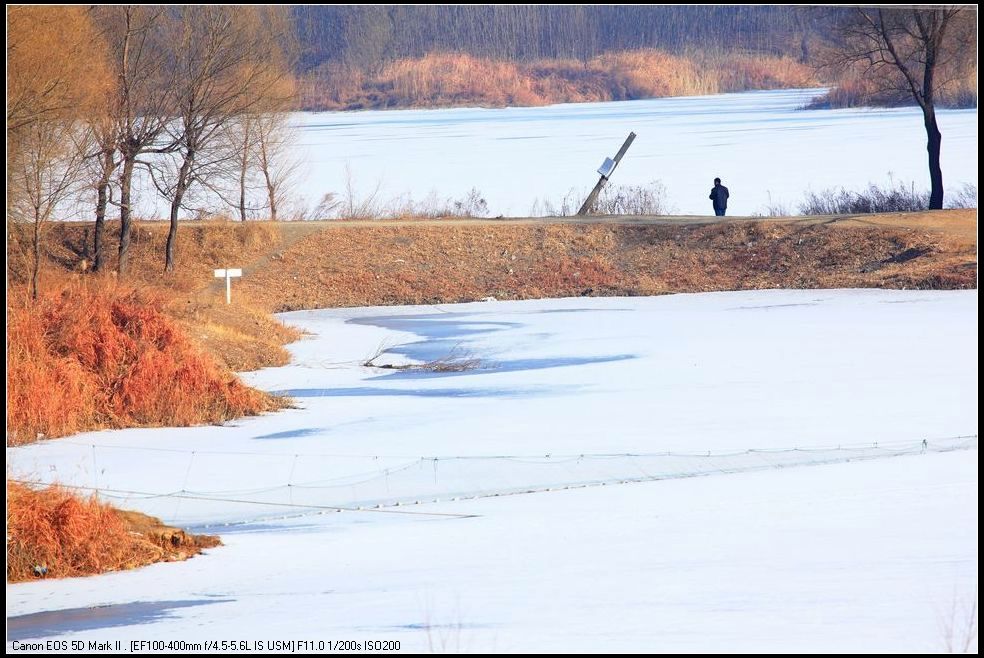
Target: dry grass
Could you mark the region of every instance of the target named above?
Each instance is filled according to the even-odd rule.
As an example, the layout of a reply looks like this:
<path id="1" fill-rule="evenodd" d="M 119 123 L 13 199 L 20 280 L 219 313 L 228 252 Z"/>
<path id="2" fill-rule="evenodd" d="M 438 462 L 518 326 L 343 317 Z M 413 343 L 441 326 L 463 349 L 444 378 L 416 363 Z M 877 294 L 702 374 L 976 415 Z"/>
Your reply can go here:
<path id="1" fill-rule="evenodd" d="M 623 238 L 630 244 L 649 246 L 636 261 L 641 288 L 655 287 L 673 291 L 702 291 L 777 288 L 976 288 L 976 255 L 974 250 L 956 248 L 938 234 L 909 229 L 891 229 L 821 224 L 796 225 L 758 222 L 683 228 L 651 233 L 630 230 Z M 913 248 L 926 255 L 904 262 L 893 262 L 893 257 Z"/>
<path id="2" fill-rule="evenodd" d="M 107 278 L 92 278 L 48 289 L 33 303 L 23 291 L 11 291 L 7 304 L 7 441 L 9 446 L 91 429 L 111 427 L 187 425 L 217 422 L 274 408 L 275 401 L 262 392 L 249 389 L 200 351 L 164 311 L 165 301 L 150 289 L 119 285 Z"/>
<path id="3" fill-rule="evenodd" d="M 289 357 L 281 345 L 298 336 L 265 313 L 246 307 L 227 307 L 220 291 L 211 289 L 211 268 L 254 261 L 277 246 L 282 234 L 269 224 L 200 224 L 181 227 L 178 245 L 178 275 L 164 276 L 159 261 L 167 229 L 164 225 L 141 223 L 135 228 L 131 271 L 124 286 L 113 275 L 82 274 L 91 260 L 89 226 L 75 224 L 53 225 L 46 238 L 41 300 L 31 303 L 25 293 L 24 227 L 8 225 L 7 443 L 13 445 L 93 429 L 142 425 L 184 425 L 216 422 L 283 406 L 286 401 L 243 386 L 227 368 L 246 369 L 286 363 Z M 8 481 L 8 581 L 36 579 L 35 566 L 47 577 L 77 576 L 135 567 L 159 561 L 184 559 L 218 543 L 218 538 L 190 535 L 137 512 L 123 512 L 57 487 L 37 492 Z M 116 244 L 109 244 L 106 253 L 114 253 Z"/>
<path id="4" fill-rule="evenodd" d="M 544 60 L 528 63 L 486 59 L 458 53 L 434 53 L 415 59 L 404 59 L 388 64 L 377 75 L 370 77 L 358 71 L 335 65 L 324 67 L 301 84 L 301 105 L 303 109 L 312 110 L 471 105 L 494 106 L 531 106 L 568 102 L 587 102 L 697 95 L 744 90 L 801 87 L 817 84 L 812 69 L 791 59 L 749 54 L 712 57 L 700 54 L 680 56 L 653 49 L 599 55 L 585 62 L 574 60 Z"/>
<path id="5" fill-rule="evenodd" d="M 856 227 L 881 228 L 891 230 L 899 227 L 915 231 L 935 233 L 944 246 L 943 251 L 949 253 L 961 253 L 976 252 L 977 238 L 977 209 L 953 209 L 945 211 L 927 211 L 907 213 L 884 213 L 847 218 L 839 221 L 837 226 L 846 227 Z"/>
<path id="6" fill-rule="evenodd" d="M 191 338 L 237 369 L 285 362 L 280 345 L 297 335 L 268 317 L 268 312 L 322 307 L 471 301 L 491 296 L 501 299 L 612 294 L 657 294 L 670 291 L 724 290 L 753 287 L 915 286 L 974 287 L 976 283 L 976 212 L 970 209 L 931 212 L 877 214 L 837 219 L 697 225 L 680 224 L 626 225 L 460 221 L 344 224 L 330 223 L 266 223 L 260 236 L 246 240 L 223 224 L 202 224 L 182 234 L 195 238 L 182 255 L 194 261 L 196 245 L 207 264 L 193 276 L 199 287 L 212 285 L 211 267 L 227 264 L 218 254 L 232 251 L 247 275 L 233 283 L 233 305 L 226 306 L 221 285 L 171 298 L 163 309 L 182 323 Z M 63 244 L 77 244 L 82 228 L 76 225 L 54 224 L 46 272 L 63 268 Z M 132 276 L 145 280 L 158 276 L 156 259 L 141 251 Z M 913 246 L 927 250 L 925 255 L 905 263 L 876 264 Z M 142 224 L 143 242 L 156 244 L 165 225 Z M 242 229 L 259 230 L 260 226 L 251 223 Z"/>
<path id="7" fill-rule="evenodd" d="M 283 346 L 300 338 L 301 332 L 277 321 L 266 312 L 253 307 L 243 301 L 230 305 L 209 295 L 172 302 L 166 310 L 177 319 L 191 339 L 228 369 L 239 372 L 284 365 L 290 361 L 289 354 Z"/>
<path id="8" fill-rule="evenodd" d="M 37 490 L 7 481 L 7 579 L 9 583 L 44 577 L 67 577 L 88 575 L 133 568 L 160 561 L 184 559 L 220 542 L 216 537 L 188 535 L 182 531 L 164 526 L 159 520 L 132 512 L 120 512 L 92 497 L 84 498 L 60 487 Z"/>
<path id="9" fill-rule="evenodd" d="M 892 78 L 885 80 L 859 66 L 842 73 L 831 90 L 825 94 L 814 99 L 807 107 L 814 109 L 838 108 L 872 106 L 900 106 L 913 105 L 914 101 L 903 80 Z M 944 78 L 949 81 L 938 90 L 936 102 L 938 107 L 960 108 L 977 108 L 977 73 L 975 67 L 961 74 L 954 74 L 949 71 L 942 71 L 938 73 L 939 78 Z M 895 73 L 888 67 L 883 70 L 890 74 Z"/>
<path id="10" fill-rule="evenodd" d="M 168 226 L 161 222 L 139 222 L 134 226 L 130 268 L 125 281 L 146 290 L 152 290 L 164 304 L 161 310 L 178 321 L 196 343 L 228 369 L 239 371 L 286 364 L 290 357 L 282 346 L 298 338 L 298 332 L 279 323 L 265 312 L 245 305 L 238 294 L 238 281 L 234 281 L 234 305 L 225 304 L 223 282 L 213 278 L 213 269 L 248 265 L 257 262 L 288 243 L 278 225 L 267 222 L 199 222 L 183 224 L 178 232 L 176 273 L 163 274 L 163 252 Z M 59 289 L 68 282 L 92 279 L 91 273 L 83 276 L 91 262 L 91 226 L 87 224 L 52 224 L 45 241 L 41 288 Z M 8 224 L 8 277 L 14 289 L 26 284 L 29 269 L 28 259 L 30 240 L 25 226 Z M 110 256 L 105 280 L 114 281 L 117 224 L 109 223 L 106 253 Z"/>
<path id="11" fill-rule="evenodd" d="M 759 55 L 741 54 L 727 58 L 727 65 L 719 58 L 708 67 L 716 77 L 716 93 L 724 93 L 757 90 L 791 88 L 805 88 L 814 86 L 819 83 L 814 69 L 790 57 L 768 57 Z"/>
<path id="12" fill-rule="evenodd" d="M 704 225 L 615 225 L 467 223 L 339 226 L 328 224 L 283 252 L 280 260 L 243 281 L 242 292 L 258 306 L 274 311 L 341 306 L 444 303 L 480 300 L 489 296 L 504 299 L 623 294 L 628 295 L 761 288 L 885 287 L 976 288 L 975 212 L 919 213 L 908 228 L 901 217 L 875 215 L 849 220 L 735 223 Z M 912 247 L 926 254 L 902 264 L 889 259 Z"/>

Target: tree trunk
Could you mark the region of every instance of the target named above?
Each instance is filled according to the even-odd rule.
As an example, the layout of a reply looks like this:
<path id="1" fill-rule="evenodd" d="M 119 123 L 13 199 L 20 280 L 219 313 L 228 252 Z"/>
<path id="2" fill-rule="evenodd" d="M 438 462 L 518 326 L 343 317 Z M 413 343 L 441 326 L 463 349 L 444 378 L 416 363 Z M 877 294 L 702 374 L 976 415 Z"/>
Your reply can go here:
<path id="1" fill-rule="evenodd" d="M 101 177 L 97 185 L 97 200 L 94 237 L 94 259 L 92 271 L 96 272 L 100 271 L 104 265 L 105 221 L 106 210 L 108 206 L 110 180 L 116 167 L 113 150 L 107 150 L 100 155 L 101 171 Z"/>
<path id="2" fill-rule="evenodd" d="M 247 219 L 246 212 L 246 167 L 243 165 L 240 172 L 240 191 L 239 204 L 240 218 L 244 223 Z"/>
<path id="3" fill-rule="evenodd" d="M 247 173 L 250 159 L 251 123 L 249 116 L 246 116 L 243 121 L 243 144 L 239 164 L 239 206 L 240 218 L 244 223 L 247 219 L 246 210 L 246 185 Z"/>
<path id="4" fill-rule="evenodd" d="M 268 201 L 270 208 L 270 217 L 271 221 L 277 221 L 276 184 L 273 180 L 269 168 L 269 164 L 264 156 L 264 165 L 263 170 L 268 196 Z"/>
<path id="5" fill-rule="evenodd" d="M 800 62 L 807 65 L 810 61 L 809 36 L 805 31 L 801 37 L 800 47 L 801 51 L 800 58 Z"/>
<path id="6" fill-rule="evenodd" d="M 277 221 L 277 216 L 276 193 L 275 188 L 270 181 L 268 176 L 267 182 L 269 201 L 271 217 L 270 216 L 271 221 Z"/>
<path id="7" fill-rule="evenodd" d="M 101 270 L 103 263 L 103 252 L 105 225 L 105 217 L 107 202 L 108 181 L 100 181 L 97 187 L 97 199 L 95 223 L 94 236 L 94 250 L 93 271 L 97 272 Z"/>
<path id="8" fill-rule="evenodd" d="M 33 247 L 33 263 L 31 283 L 31 289 L 32 299 L 36 300 L 38 296 L 38 287 L 41 253 L 41 242 L 40 238 L 41 226 L 41 218 L 38 212 L 35 210 L 34 238 Z"/>
<path id="9" fill-rule="evenodd" d="M 179 181 L 179 184 L 175 191 L 175 195 L 172 201 L 170 211 L 170 223 L 165 252 L 165 272 L 174 272 L 174 255 L 178 222 L 178 213 L 184 192 Z"/>
<path id="10" fill-rule="evenodd" d="M 927 135 L 927 145 L 931 188 L 929 206 L 929 210 L 942 209 L 944 193 L 942 173 L 940 162 L 942 136 L 937 124 L 935 108 L 931 106 L 924 110 L 924 119 Z"/>
<path id="11" fill-rule="evenodd" d="M 178 215 L 183 198 L 188 188 L 188 178 L 194 158 L 194 151 L 189 151 L 182 163 L 179 174 L 170 210 L 170 224 L 166 246 L 165 272 L 173 272 L 175 268 L 174 263 L 174 255 L 178 222 Z"/>
<path id="12" fill-rule="evenodd" d="M 120 184 L 120 224 L 119 258 L 117 268 L 119 274 L 125 273 L 128 263 L 131 227 L 131 206 L 130 208 L 132 178 L 136 154 L 125 153 Z"/>

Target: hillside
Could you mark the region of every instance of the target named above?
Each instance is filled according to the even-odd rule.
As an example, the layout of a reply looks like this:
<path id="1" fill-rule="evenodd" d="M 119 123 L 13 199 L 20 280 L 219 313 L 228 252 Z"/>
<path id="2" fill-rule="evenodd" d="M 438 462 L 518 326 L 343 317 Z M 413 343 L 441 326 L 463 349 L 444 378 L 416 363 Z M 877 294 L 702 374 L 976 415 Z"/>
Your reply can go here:
<path id="1" fill-rule="evenodd" d="M 137 224 L 131 280 L 141 285 L 171 288 L 182 300 L 172 311 L 186 322 L 208 321 L 216 330 L 196 332 L 196 338 L 237 370 L 263 363 L 225 353 L 216 333 L 252 334 L 258 342 L 271 330 L 262 313 L 320 307 L 455 302 L 495 297 L 505 299 L 572 296 L 642 295 L 761 288 L 838 288 L 861 287 L 948 289 L 976 287 L 976 210 L 947 210 L 923 213 L 780 219 L 661 218 L 461 220 L 273 223 L 184 223 L 179 233 L 176 277 L 167 280 L 159 271 L 166 224 L 148 222 Z M 84 224 L 53 224 L 46 242 L 46 272 L 79 272 L 87 258 L 91 228 Z M 233 307 L 225 309 L 222 284 L 211 276 L 213 267 L 244 267 L 244 278 L 233 283 Z M 20 227 L 13 227 L 9 276 L 15 285 L 26 280 L 17 234 Z M 253 348 L 264 349 L 277 340 Z"/>

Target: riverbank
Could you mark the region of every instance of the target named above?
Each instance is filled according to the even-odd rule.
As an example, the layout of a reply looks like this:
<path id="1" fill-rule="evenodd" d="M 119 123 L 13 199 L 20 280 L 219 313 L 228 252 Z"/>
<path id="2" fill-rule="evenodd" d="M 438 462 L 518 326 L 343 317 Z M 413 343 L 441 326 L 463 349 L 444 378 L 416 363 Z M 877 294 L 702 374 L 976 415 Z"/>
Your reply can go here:
<path id="1" fill-rule="evenodd" d="M 241 385 L 228 373 L 288 363 L 282 345 L 301 335 L 270 317 L 270 312 L 350 306 L 448 303 L 477 300 L 660 295 L 669 293 L 780 288 L 892 288 L 945 289 L 976 288 L 976 210 L 953 210 L 921 213 L 780 219 L 687 217 L 319 222 L 184 223 L 178 233 L 176 274 L 162 275 L 160 262 L 167 224 L 142 221 L 135 226 L 127 285 L 120 288 L 111 274 L 89 274 L 91 226 L 74 223 L 52 223 L 45 236 L 41 284 L 45 302 L 35 306 L 23 299 L 29 259 L 28 226 L 8 226 L 8 316 L 35 329 L 8 333 L 8 354 L 30 377 L 8 377 L 8 444 L 100 428 L 214 422 L 283 405 L 279 399 Z M 224 283 L 214 278 L 213 268 L 242 267 L 245 276 L 233 282 L 231 305 L 226 305 Z M 226 401 L 228 395 L 246 405 L 233 410 Z M 118 361 L 106 351 L 120 345 Z M 213 383 L 201 382 L 200 373 L 210 373 Z M 112 374 L 129 373 L 123 380 L 106 379 Z"/>
<path id="2" fill-rule="evenodd" d="M 482 58 L 460 53 L 433 53 L 422 57 L 402 59 L 383 65 L 372 75 L 355 67 L 329 63 L 302 77 L 299 83 L 299 109 L 303 111 L 322 111 L 409 108 L 486 107 L 526 107 L 553 104 L 630 100 L 817 86 L 818 80 L 813 68 L 792 58 L 745 53 L 709 56 L 696 51 L 683 56 L 652 49 L 603 54 L 586 60 L 547 59 L 523 62 Z"/>

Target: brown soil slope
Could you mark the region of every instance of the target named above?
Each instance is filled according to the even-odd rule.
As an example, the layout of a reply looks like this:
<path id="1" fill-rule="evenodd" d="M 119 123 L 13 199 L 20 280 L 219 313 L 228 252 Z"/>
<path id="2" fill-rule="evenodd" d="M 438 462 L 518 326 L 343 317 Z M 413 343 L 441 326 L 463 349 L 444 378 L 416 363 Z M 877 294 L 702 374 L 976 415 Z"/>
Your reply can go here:
<path id="1" fill-rule="evenodd" d="M 298 333 L 277 322 L 263 310 L 239 303 L 234 309 L 226 306 L 224 297 L 207 288 L 214 282 L 213 269 L 255 262 L 303 234 L 303 230 L 286 235 L 276 223 L 189 223 L 181 225 L 176 248 L 176 272 L 165 275 L 162 270 L 167 225 L 160 222 L 138 222 L 133 229 L 131 247 L 131 268 L 120 282 L 161 295 L 168 301 L 166 311 L 180 323 L 194 341 L 232 370 L 240 371 L 285 364 L 290 358 L 281 345 L 297 339 Z M 83 280 L 92 277 L 92 224 L 53 223 L 45 226 L 40 289 L 65 287 L 65 278 Z M 28 226 L 8 224 L 8 283 L 14 290 L 25 287 L 30 275 L 31 234 Z M 108 222 L 105 253 L 108 258 L 105 277 L 115 280 L 118 223 Z"/>
<path id="2" fill-rule="evenodd" d="M 976 211 L 945 211 L 905 217 L 879 216 L 859 218 L 710 222 L 689 219 L 646 221 L 564 222 L 520 221 L 496 222 L 338 223 L 304 237 L 258 267 L 248 271 L 240 290 L 258 306 L 277 311 L 318 307 L 470 301 L 490 296 L 503 299 L 591 295 L 634 295 L 763 288 L 839 288 L 864 287 L 949 289 L 976 287 Z"/>
<path id="3" fill-rule="evenodd" d="M 594 295 L 634 295 L 763 288 L 834 288 L 867 287 L 936 289 L 977 288 L 976 210 L 952 210 L 921 213 L 778 219 L 649 218 L 470 220 L 216 224 L 185 224 L 179 233 L 177 276 L 160 275 L 165 224 L 143 223 L 137 225 L 131 278 L 151 284 L 177 286 L 184 292 L 184 313 L 202 327 L 218 317 L 215 333 L 243 331 L 261 340 L 272 330 L 259 312 L 241 313 L 243 305 L 263 312 L 321 307 L 470 301 L 491 296 L 502 299 Z M 87 226 L 52 224 L 47 243 L 47 269 L 78 270 L 88 255 Z M 245 276 L 234 282 L 233 308 L 225 309 L 223 288 L 212 278 L 212 267 L 243 267 Z M 11 254 L 11 279 L 23 279 L 23 266 L 17 268 Z M 209 330 L 195 336 L 209 343 Z"/>

